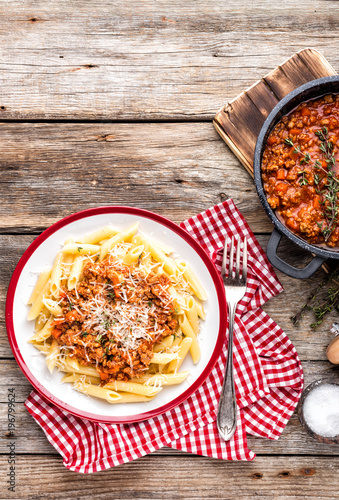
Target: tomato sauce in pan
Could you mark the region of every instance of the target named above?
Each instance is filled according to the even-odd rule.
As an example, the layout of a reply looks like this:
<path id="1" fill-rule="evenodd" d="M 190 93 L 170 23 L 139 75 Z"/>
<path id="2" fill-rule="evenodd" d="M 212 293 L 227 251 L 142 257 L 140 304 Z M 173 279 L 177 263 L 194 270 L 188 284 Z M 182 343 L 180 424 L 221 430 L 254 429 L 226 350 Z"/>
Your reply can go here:
<path id="1" fill-rule="evenodd" d="M 325 96 L 302 103 L 278 123 L 268 137 L 262 159 L 262 177 L 268 203 L 282 222 L 293 232 L 311 244 L 324 245 L 339 250 L 339 144 L 339 95 L 325 95 Z"/>

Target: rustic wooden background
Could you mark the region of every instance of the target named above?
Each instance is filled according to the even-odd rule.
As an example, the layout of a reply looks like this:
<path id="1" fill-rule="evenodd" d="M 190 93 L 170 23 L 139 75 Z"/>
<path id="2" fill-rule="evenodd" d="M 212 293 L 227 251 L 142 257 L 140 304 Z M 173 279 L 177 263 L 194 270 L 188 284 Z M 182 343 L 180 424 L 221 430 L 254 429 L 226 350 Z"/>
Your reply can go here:
<path id="1" fill-rule="evenodd" d="M 251 0 L 198 0 L 184 3 L 180 0 L 108 1 L 101 3 L 91 0 L 0 1 L 0 159 L 1 203 L 0 238 L 2 262 L 0 269 L 1 332 L 0 341 L 1 404 L 0 499 L 181 499 L 324 498 L 333 499 L 338 497 L 339 446 L 320 445 L 305 434 L 294 414 L 279 441 L 249 438 L 249 447 L 257 453 L 257 458 L 249 463 L 219 461 L 164 449 L 131 463 L 100 473 L 85 476 L 65 470 L 59 456 L 22 405 L 31 388 L 15 363 L 7 341 L 4 319 L 4 302 L 10 277 L 20 256 L 37 235 L 50 224 L 75 211 L 106 204 L 127 204 L 155 211 L 178 222 L 231 196 L 265 248 L 272 228 L 258 201 L 252 180 L 213 129 L 212 118 L 223 105 L 295 52 L 309 46 L 321 51 L 335 69 L 339 71 L 339 3 L 331 0 Z M 304 283 L 279 275 L 286 291 L 264 308 L 288 333 L 302 360 L 307 384 L 316 379 L 339 381 L 339 370 L 327 362 L 324 350 L 332 337 L 329 320 L 315 333 L 309 327 L 310 319 L 306 318 L 298 329 L 288 319 L 323 275 L 321 271 Z M 8 492 L 6 483 L 8 471 L 7 389 L 14 386 L 16 395 L 16 493 Z M 308 257 L 284 241 L 281 251 L 292 262 L 305 263 Z"/>

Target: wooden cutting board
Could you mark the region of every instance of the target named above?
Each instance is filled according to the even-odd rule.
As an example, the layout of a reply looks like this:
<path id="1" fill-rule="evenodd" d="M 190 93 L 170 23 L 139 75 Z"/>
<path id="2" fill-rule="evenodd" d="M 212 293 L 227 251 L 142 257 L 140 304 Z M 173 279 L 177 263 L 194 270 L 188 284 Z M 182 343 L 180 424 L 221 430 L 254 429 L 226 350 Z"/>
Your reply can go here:
<path id="1" fill-rule="evenodd" d="M 247 170 L 253 178 L 253 160 L 256 141 L 261 128 L 266 118 L 275 105 L 287 94 L 304 83 L 315 79 L 337 74 L 322 54 L 313 49 L 307 48 L 295 54 L 227 104 L 215 115 L 213 122 L 216 129 L 225 142 Z"/>

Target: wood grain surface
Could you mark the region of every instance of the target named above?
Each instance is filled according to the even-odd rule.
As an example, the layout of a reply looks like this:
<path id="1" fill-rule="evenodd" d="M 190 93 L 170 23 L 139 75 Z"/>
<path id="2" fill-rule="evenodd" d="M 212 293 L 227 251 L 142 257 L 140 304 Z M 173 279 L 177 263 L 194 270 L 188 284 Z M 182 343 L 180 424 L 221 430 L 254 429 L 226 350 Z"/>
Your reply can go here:
<path id="1" fill-rule="evenodd" d="M 137 1 L 111 0 L 101 3 L 90 0 L 11 1 L 9 10 L 7 1 L 2 0 L 0 4 L 1 28 L 0 38 L 1 54 L 1 90 L 0 117 L 14 119 L 68 119 L 72 118 L 92 120 L 191 120 L 212 119 L 219 108 L 296 52 L 306 47 L 313 47 L 323 53 L 335 68 L 339 68 L 339 55 L 337 49 L 339 38 L 338 3 L 334 0 L 287 0 L 282 3 L 277 0 L 213 0 L 198 0 L 194 2 L 183 2 L 179 0 L 151 0 Z"/>
<path id="2" fill-rule="evenodd" d="M 253 463 L 230 462 L 225 469 L 225 463 L 217 460 L 191 456 L 161 456 L 152 454 L 131 463 L 89 476 L 82 475 L 68 471 L 62 466 L 57 456 L 31 456 L 28 464 L 21 458 L 18 462 L 18 469 L 22 470 L 20 496 L 10 498 L 27 498 L 36 500 L 73 498 L 86 500 L 114 498 L 114 500 L 145 499 L 194 500 L 224 498 L 239 498 L 246 500 L 257 498 L 270 499 L 274 498 L 285 499 L 305 498 L 305 492 L 312 499 L 328 498 L 335 499 L 337 494 L 337 486 L 332 479 L 339 466 L 339 457 L 287 457 L 278 457 L 274 460 L 269 456 L 258 457 Z M 6 473 L 6 462 L 0 459 L 0 472 Z M 8 500 L 7 491 L 1 490 L 0 498 Z M 40 479 L 32 485 L 32 476 Z"/>
<path id="3" fill-rule="evenodd" d="M 130 205 L 151 210 L 179 222 L 225 199 L 232 197 L 265 249 L 272 228 L 257 198 L 253 181 L 213 128 L 212 119 L 221 107 L 297 51 L 309 46 L 320 51 L 335 69 L 339 71 L 339 3 L 333 0 L 287 0 L 283 3 L 276 0 L 213 0 L 183 2 L 178 0 L 110 1 L 76 0 L 0 1 L 1 28 L 0 33 L 0 184 L 1 188 L 0 227 L 0 428 L 0 498 L 20 500 L 71 499 L 216 499 L 253 499 L 337 498 L 339 486 L 338 472 L 339 446 L 319 444 L 303 431 L 295 414 L 278 441 L 249 438 L 249 447 L 258 455 L 252 463 L 213 460 L 164 448 L 142 459 L 94 475 L 82 475 L 68 471 L 40 428 L 22 405 L 31 389 L 15 362 L 7 340 L 4 317 L 7 286 L 20 256 L 41 231 L 64 216 L 86 208 L 111 204 Z M 317 331 L 310 330 L 311 316 L 305 317 L 298 328 L 293 327 L 289 318 L 323 276 L 320 269 L 309 281 L 298 281 L 279 274 L 285 291 L 265 305 L 265 309 L 284 329 L 297 349 L 303 365 L 306 385 L 317 379 L 339 381 L 339 370 L 326 360 L 325 349 L 332 337 L 329 317 Z M 16 493 L 8 491 L 8 389 L 14 387 L 16 395 Z M 303 267 L 310 257 L 284 240 L 279 251 L 290 262 Z"/>

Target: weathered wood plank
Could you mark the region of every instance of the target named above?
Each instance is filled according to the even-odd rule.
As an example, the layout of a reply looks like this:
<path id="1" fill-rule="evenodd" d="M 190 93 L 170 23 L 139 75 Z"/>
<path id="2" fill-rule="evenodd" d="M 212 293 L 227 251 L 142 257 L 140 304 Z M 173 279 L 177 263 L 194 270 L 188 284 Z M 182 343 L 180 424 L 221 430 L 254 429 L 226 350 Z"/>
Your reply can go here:
<path id="1" fill-rule="evenodd" d="M 228 197 L 232 197 L 254 230 L 259 232 L 270 231 L 271 224 L 261 208 L 252 180 L 222 141 L 209 123 L 190 124 L 186 123 L 154 124 L 50 124 L 0 123 L 1 148 L 0 175 L 2 198 L 0 213 L 0 231 L 30 231 L 35 228 L 42 229 L 67 215 L 80 210 L 101 205 L 131 205 L 157 212 L 177 222 L 202 211 Z"/>
<path id="2" fill-rule="evenodd" d="M 245 91 L 236 99 L 225 106 L 224 110 L 218 113 L 214 122 L 216 124 L 222 128 L 226 135 L 230 137 L 236 149 L 240 151 L 238 158 L 241 160 L 244 155 L 245 159 L 245 165 L 253 163 L 254 150 L 260 130 L 264 122 L 264 117 Z M 226 142 L 230 146 L 229 141 Z"/>
<path id="3" fill-rule="evenodd" d="M 16 427 L 15 436 L 17 453 L 26 454 L 57 453 L 47 440 L 42 430 L 34 421 L 27 411 L 23 404 L 31 390 L 31 386 L 24 377 L 14 361 L 0 361 L 1 392 L 0 407 L 0 427 L 3 438 L 0 442 L 0 454 L 6 454 L 8 450 L 8 445 L 12 438 L 6 436 L 8 425 L 7 408 L 7 399 L 8 389 L 14 388 L 16 401 L 15 410 L 15 423 Z M 328 455 L 339 454 L 339 446 L 322 444 L 314 440 L 301 428 L 297 414 L 293 416 L 278 441 L 249 437 L 249 448 L 258 454 L 269 454 L 273 455 L 286 454 L 293 455 L 297 454 L 304 455 L 310 454 L 315 455 Z M 321 379 L 333 382 L 338 381 L 338 370 L 332 367 L 327 362 L 303 362 L 306 386 L 316 380 Z M 181 453 L 168 449 L 161 449 L 158 454 Z"/>
<path id="4" fill-rule="evenodd" d="M 5 456 L 0 459 L 3 487 L 0 491 L 0 498 L 20 500 L 31 499 L 37 500 L 54 499 L 80 499 L 84 500 L 113 498 L 117 500 L 160 499 L 192 500 L 213 499 L 230 500 L 234 499 L 251 500 L 256 497 L 260 498 L 288 500 L 300 498 L 333 499 L 337 497 L 338 483 L 337 471 L 339 464 L 339 457 L 258 457 L 252 462 L 230 462 L 202 457 L 164 457 L 151 455 L 125 465 L 90 475 L 81 475 L 64 468 L 60 458 L 55 456 L 29 457 L 17 457 L 16 468 L 17 473 L 15 493 L 7 492 L 6 475 L 9 469 Z"/>
<path id="5" fill-rule="evenodd" d="M 0 113 L 6 118 L 98 119 L 131 120 L 178 118 L 183 119 L 212 118 L 219 108 L 298 50 L 307 47 L 313 47 L 323 52 L 333 66 L 339 68 L 338 42 L 339 36 L 338 21 L 335 15 L 336 4 L 326 9 L 322 0 L 285 1 L 283 10 L 280 3 L 267 0 L 242 1 L 200 0 L 193 2 L 147 0 L 141 3 L 135 0 L 95 3 L 84 0 L 36 3 L 32 0 L 25 2 L 12 0 L 10 11 L 5 0 L 0 1 L 0 14 L 2 21 L 0 37 L 2 75 Z"/>
<path id="6" fill-rule="evenodd" d="M 277 102 L 299 86 L 312 80 L 336 74 L 335 71 L 321 54 L 313 49 L 306 48 L 291 57 L 265 76 L 251 87 L 242 93 L 230 102 L 216 114 L 213 121 L 215 128 L 238 158 L 253 177 L 253 160 L 256 141 L 264 121 Z"/>
<path id="7" fill-rule="evenodd" d="M 268 115 L 273 108 L 278 102 L 278 100 L 272 91 L 267 84 L 266 85 L 262 79 L 255 84 L 244 92 L 247 95 L 260 111 L 264 118 L 267 118 Z"/>
<path id="8" fill-rule="evenodd" d="M 312 321 L 312 315 L 308 312 L 298 328 L 294 327 L 290 320 L 290 316 L 295 313 L 304 302 L 310 292 L 322 278 L 324 272 L 320 269 L 310 280 L 296 280 L 279 273 L 277 273 L 285 289 L 283 293 L 269 301 L 264 308 L 267 312 L 285 331 L 295 346 L 302 360 L 326 360 L 325 350 L 333 335 L 330 331 L 330 326 L 335 316 L 330 316 L 321 327 L 314 331 L 309 326 Z M 3 264 L 0 268 L 0 356 L 12 358 L 12 354 L 7 339 L 4 318 L 5 298 L 10 278 L 20 257 L 28 246 L 33 240 L 35 236 L 27 235 L 1 235 L 0 240 L 0 253 L 3 257 Z M 295 266 L 299 261 L 302 268 L 310 257 L 296 247 L 288 240 L 284 239 L 279 250 L 284 258 Z M 258 235 L 258 240 L 265 250 L 268 239 L 268 235 Z"/>
<path id="9" fill-rule="evenodd" d="M 321 61 L 318 57 L 314 58 L 314 49 L 310 49 L 307 51 L 303 51 L 299 52 L 298 56 L 303 62 L 311 72 L 315 78 L 319 78 L 319 71 L 322 65 L 322 70 L 325 74 L 327 72 L 330 74 L 334 69 L 324 57 Z"/>

